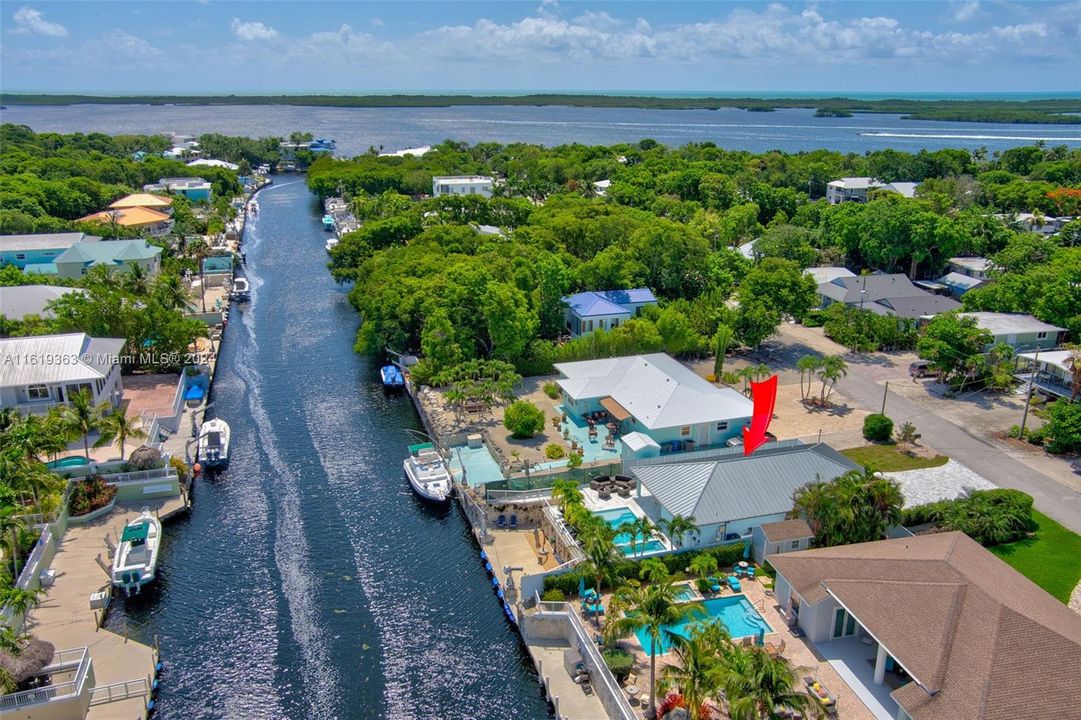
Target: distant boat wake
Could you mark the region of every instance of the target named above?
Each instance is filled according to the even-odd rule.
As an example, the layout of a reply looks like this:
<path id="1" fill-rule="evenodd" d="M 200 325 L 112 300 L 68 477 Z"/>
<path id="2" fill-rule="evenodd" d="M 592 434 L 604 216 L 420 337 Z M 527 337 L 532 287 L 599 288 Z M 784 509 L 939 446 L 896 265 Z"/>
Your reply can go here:
<path id="1" fill-rule="evenodd" d="M 1031 141 L 1060 142 L 1081 142 L 1081 137 L 1042 136 L 973 135 L 953 134 L 907 133 L 872 131 L 862 131 L 857 134 L 863 136 L 905 138 L 946 139 L 969 140 L 1008 140 Z"/>

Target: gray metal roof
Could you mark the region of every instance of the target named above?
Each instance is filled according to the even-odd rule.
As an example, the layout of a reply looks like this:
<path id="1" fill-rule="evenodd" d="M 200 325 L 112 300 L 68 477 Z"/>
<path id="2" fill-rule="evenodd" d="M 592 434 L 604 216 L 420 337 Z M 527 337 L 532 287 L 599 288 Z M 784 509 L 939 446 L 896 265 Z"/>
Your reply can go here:
<path id="1" fill-rule="evenodd" d="M 7 251 L 36 250 L 65 249 L 76 243 L 84 242 L 95 242 L 100 240 L 100 236 L 93 236 L 78 232 L 69 232 L 67 233 L 49 233 L 6 235 L 0 236 L 0 249 Z"/>
<path id="2" fill-rule="evenodd" d="M 76 292 L 85 294 L 85 290 L 67 287 L 46 285 L 26 285 L 20 286 L 0 287 L 0 315 L 11 320 L 20 320 L 29 315 L 36 315 L 42 317 L 53 317 L 52 313 L 46 309 L 48 303 L 68 293 Z"/>
<path id="3" fill-rule="evenodd" d="M 792 509 L 794 492 L 803 485 L 819 480 L 828 481 L 861 466 L 824 444 L 779 443 L 761 447 L 751 455 L 729 454 L 706 461 L 681 461 L 677 455 L 672 463 L 634 464 L 630 470 L 669 513 L 693 517 L 699 526 L 784 513 Z"/>
<path id="4" fill-rule="evenodd" d="M 7 387 L 16 387 L 42 383 L 89 381 L 105 377 L 121 352 L 125 343 L 124 339 L 104 338 L 93 338 L 83 333 L 11 338 L 0 340 L 0 385 Z"/>
<path id="5" fill-rule="evenodd" d="M 835 301 L 858 307 L 862 302 L 863 308 L 881 314 L 893 314 L 901 317 L 914 318 L 960 308 L 961 304 L 950 298 L 931 294 L 917 287 L 904 274 L 896 273 L 835 278 L 818 286 L 818 293 Z"/>
<path id="6" fill-rule="evenodd" d="M 1065 328 L 1052 325 L 1039 320 L 1031 315 L 1015 313 L 973 312 L 958 314 L 964 317 L 971 317 L 976 319 L 978 327 L 987 330 L 996 336 L 1001 335 L 1046 332 L 1056 333 L 1065 331 Z"/>

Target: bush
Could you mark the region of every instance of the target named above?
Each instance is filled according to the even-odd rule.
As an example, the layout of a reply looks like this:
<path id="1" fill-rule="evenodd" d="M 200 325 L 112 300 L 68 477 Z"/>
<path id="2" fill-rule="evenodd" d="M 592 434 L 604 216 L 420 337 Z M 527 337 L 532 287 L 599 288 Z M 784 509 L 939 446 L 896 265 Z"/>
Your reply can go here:
<path id="1" fill-rule="evenodd" d="M 556 588 L 554 588 L 544 592 L 542 599 L 543 601 L 554 602 L 564 602 L 566 598 L 564 592 Z"/>
<path id="2" fill-rule="evenodd" d="M 811 310 L 802 318 L 801 323 L 803 326 L 812 328 L 823 326 L 825 319 L 821 310 Z"/>
<path id="3" fill-rule="evenodd" d="M 544 429 L 545 416 L 542 410 L 526 400 L 517 400 L 507 407 L 504 416 L 503 426 L 511 432 L 514 438 L 523 439 L 532 437 Z"/>
<path id="4" fill-rule="evenodd" d="M 866 417 L 863 424 L 863 435 L 865 439 L 874 442 L 884 442 L 891 439 L 893 432 L 893 421 L 885 415 L 881 414 L 871 414 Z"/>
<path id="5" fill-rule="evenodd" d="M 618 682 L 622 682 L 630 673 L 633 666 L 634 659 L 632 655 L 626 651 L 615 649 L 611 649 L 603 651 L 602 656 L 606 664 Z"/>
<path id="6" fill-rule="evenodd" d="M 576 452 L 571 452 L 568 457 L 568 466 L 573 469 L 581 466 L 583 459 L 582 453 Z"/>
<path id="7" fill-rule="evenodd" d="M 545 456 L 549 459 L 555 460 L 565 457 L 566 453 L 565 449 L 561 445 L 554 443 L 549 443 L 545 449 Z"/>
<path id="8" fill-rule="evenodd" d="M 79 516 L 87 514 L 106 506 L 112 501 L 116 494 L 118 488 L 106 484 L 101 475 L 96 475 L 87 480 L 74 483 L 69 501 L 69 512 L 71 516 Z"/>
<path id="9" fill-rule="evenodd" d="M 1007 433 L 1009 437 L 1016 439 L 1020 439 L 1022 436 L 1020 425 L 1014 424 L 1009 429 Z"/>
<path id="10" fill-rule="evenodd" d="M 960 498 L 932 503 L 905 509 L 902 523 L 909 525 L 932 524 L 946 530 L 962 531 L 986 547 L 1020 539 L 1037 527 L 1032 517 L 1033 503 L 1031 496 L 1014 489 L 994 489 L 971 492 Z"/>
<path id="11" fill-rule="evenodd" d="M 176 456 L 171 456 L 169 461 L 171 466 L 175 469 L 181 482 L 185 482 L 188 478 L 190 474 L 190 470 L 187 464 L 180 458 Z"/>
<path id="12" fill-rule="evenodd" d="M 1047 438 L 1046 446 L 1048 451 L 1055 454 L 1073 452 L 1081 450 L 1081 403 L 1072 403 L 1065 400 L 1057 400 L 1048 408 L 1048 422 L 1039 430 L 1043 431 L 1040 439 Z M 1030 434 L 1030 442 L 1037 431 L 1033 430 Z"/>
<path id="13" fill-rule="evenodd" d="M 543 384 L 543 391 L 547 397 L 554 400 L 559 399 L 561 395 L 561 391 L 559 386 L 557 383 L 549 381 Z"/>
<path id="14" fill-rule="evenodd" d="M 705 594 L 709 592 L 710 588 L 710 584 L 708 580 L 704 578 L 698 578 L 696 581 L 696 587 L 700 593 Z"/>

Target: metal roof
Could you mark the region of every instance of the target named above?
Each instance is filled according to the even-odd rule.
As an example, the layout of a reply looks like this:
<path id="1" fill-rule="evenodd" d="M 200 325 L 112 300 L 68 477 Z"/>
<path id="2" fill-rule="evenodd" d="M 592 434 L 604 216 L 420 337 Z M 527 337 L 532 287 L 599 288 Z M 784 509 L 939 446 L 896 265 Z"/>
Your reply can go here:
<path id="1" fill-rule="evenodd" d="M 856 277 L 855 273 L 844 267 L 834 266 L 826 266 L 822 267 L 815 267 L 807 268 L 804 272 L 812 277 L 817 284 L 827 283 L 839 277 Z"/>
<path id="2" fill-rule="evenodd" d="M 753 411 L 753 402 L 731 388 L 718 388 L 663 352 L 651 354 L 556 364 L 555 368 L 566 377 L 557 382 L 567 394 L 576 400 L 612 397 L 649 430 L 720 421 L 728 421 L 750 418 Z"/>
<path id="3" fill-rule="evenodd" d="M 826 445 L 785 444 L 772 447 L 764 445 L 749 456 L 733 454 L 702 462 L 684 462 L 675 457 L 674 462 L 631 465 L 630 470 L 669 513 L 693 517 L 699 526 L 784 513 L 793 509 L 793 493 L 803 485 L 820 480 L 828 481 L 860 466 Z"/>
<path id="4" fill-rule="evenodd" d="M 100 236 L 94 236 L 79 232 L 69 232 L 67 233 L 50 233 L 28 234 L 6 235 L 0 236 L 0 250 L 9 251 L 35 250 L 65 249 L 76 243 L 95 242 L 100 240 Z"/>
<path id="5" fill-rule="evenodd" d="M 11 387 L 65 382 L 90 381 L 104 377 L 108 374 L 125 343 L 124 339 L 106 338 L 93 338 L 83 333 L 11 338 L 0 340 L 0 386 Z"/>
<path id="6" fill-rule="evenodd" d="M 950 272 L 938 279 L 938 283 L 951 287 L 961 289 L 966 291 L 987 283 L 987 279 L 973 277 L 956 272 Z"/>
<path id="7" fill-rule="evenodd" d="M 969 317 L 976 318 L 977 326 L 990 332 L 996 336 L 1000 335 L 1045 332 L 1062 332 L 1066 329 L 1052 325 L 1039 320 L 1031 315 L 1015 313 L 977 312 L 960 313 L 960 317 Z"/>
<path id="8" fill-rule="evenodd" d="M 19 321 L 28 315 L 36 315 L 42 317 L 51 317 L 54 315 L 46 309 L 48 303 L 66 294 L 74 292 L 85 293 L 83 289 L 46 285 L 26 285 L 22 286 L 0 287 L 0 316 Z"/>
<path id="9" fill-rule="evenodd" d="M 562 300 L 568 305 L 572 312 L 581 317 L 609 316 L 614 315 L 629 315 L 630 310 L 608 300 L 599 293 L 593 292 L 584 292 L 566 297 Z"/>

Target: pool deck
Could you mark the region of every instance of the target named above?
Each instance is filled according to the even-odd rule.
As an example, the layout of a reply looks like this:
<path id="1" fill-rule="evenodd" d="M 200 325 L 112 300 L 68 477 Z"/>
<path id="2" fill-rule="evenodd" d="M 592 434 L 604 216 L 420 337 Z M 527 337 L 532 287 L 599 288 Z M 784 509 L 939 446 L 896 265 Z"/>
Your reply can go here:
<path id="1" fill-rule="evenodd" d="M 570 720 L 594 720 L 606 718 L 608 715 L 595 692 L 587 695 L 580 685 L 576 684 L 564 667 L 564 652 L 570 648 L 569 644 L 550 640 L 526 646 L 548 688 L 548 694 L 558 705 L 558 717 Z"/>
<path id="2" fill-rule="evenodd" d="M 157 660 L 155 648 L 98 627 L 98 616 L 102 611 L 90 608 L 89 595 L 111 587 L 108 575 L 96 559 L 108 564 L 112 560 L 105 542 L 108 535 L 115 543 L 115 531 L 140 515 L 142 507 L 148 507 L 162 518 L 186 510 L 182 496 L 163 500 L 142 502 L 137 506 L 119 506 L 107 515 L 85 524 L 69 526 L 50 565 L 56 574 L 55 582 L 45 592 L 38 607 L 31 611 L 25 625 L 26 631 L 53 644 L 58 651 L 85 646 L 89 648 L 97 687 L 154 676 L 154 667 Z M 147 717 L 144 697 L 135 697 L 90 707 L 87 720 L 128 720 Z"/>

